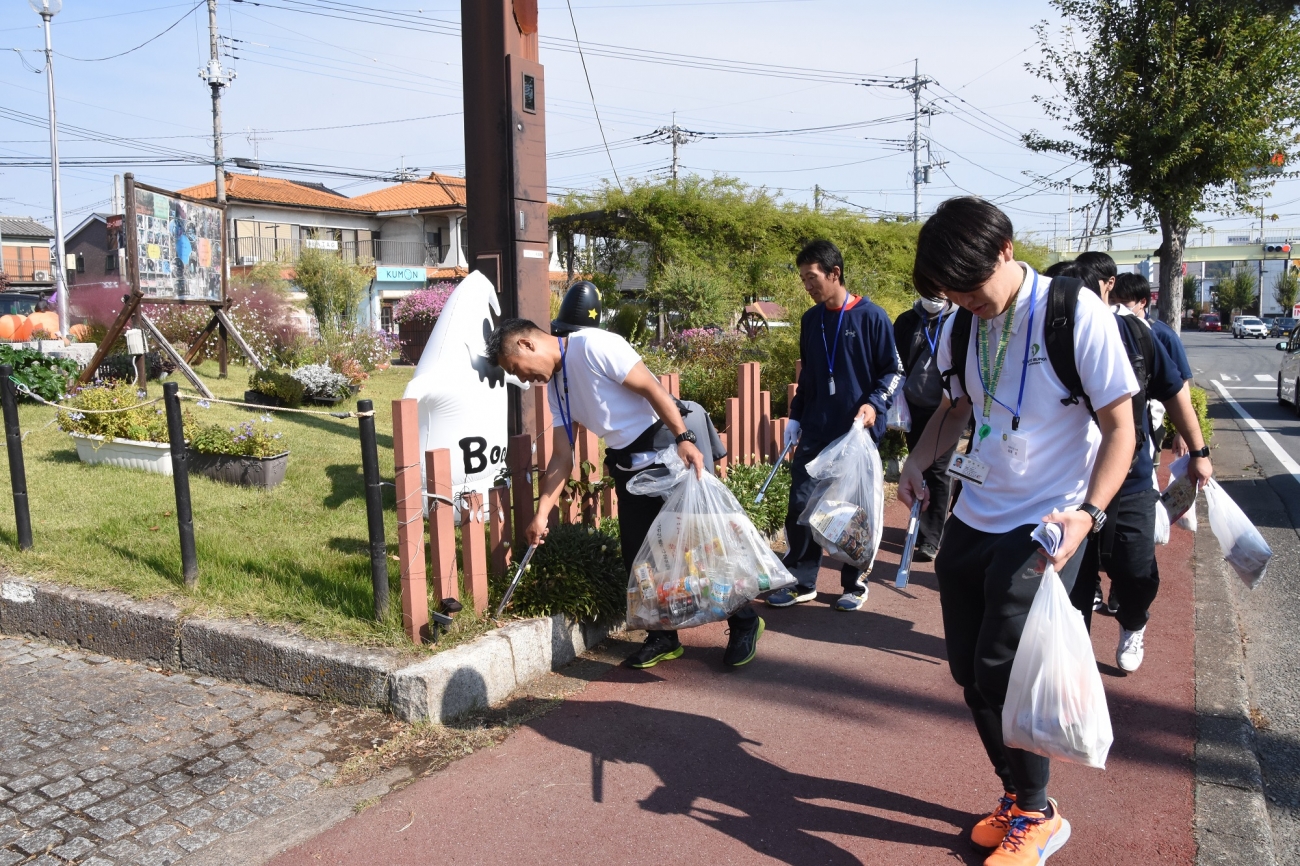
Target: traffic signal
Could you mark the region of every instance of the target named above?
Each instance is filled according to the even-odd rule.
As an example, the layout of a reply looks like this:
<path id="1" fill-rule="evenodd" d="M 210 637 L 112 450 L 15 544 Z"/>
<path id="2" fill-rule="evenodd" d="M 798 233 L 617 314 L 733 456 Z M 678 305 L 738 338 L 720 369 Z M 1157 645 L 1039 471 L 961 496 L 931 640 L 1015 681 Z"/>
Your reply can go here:
<path id="1" fill-rule="evenodd" d="M 1284 243 L 1265 244 L 1264 249 L 1265 253 L 1290 253 L 1291 249 L 1289 242 L 1282 242 Z"/>

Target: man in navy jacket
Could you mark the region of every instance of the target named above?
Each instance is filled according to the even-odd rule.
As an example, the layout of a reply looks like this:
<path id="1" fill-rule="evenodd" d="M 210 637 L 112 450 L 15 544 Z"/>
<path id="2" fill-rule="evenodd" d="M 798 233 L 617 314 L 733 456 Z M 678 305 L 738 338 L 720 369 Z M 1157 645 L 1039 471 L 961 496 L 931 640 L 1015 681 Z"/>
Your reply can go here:
<path id="1" fill-rule="evenodd" d="M 814 599 L 822 549 L 813 539 L 809 527 L 798 522 L 816 485 L 805 468 L 826 446 L 849 431 L 855 420 L 860 420 L 876 442 L 885 434 L 886 412 L 902 379 L 902 367 L 895 344 L 892 326 L 887 314 L 870 300 L 850 294 L 845 287 L 843 258 L 837 246 L 824 239 L 810 242 L 795 259 L 805 288 L 815 304 L 801 319 L 800 354 L 802 365 L 797 392 L 790 406 L 785 444 L 799 443 L 794 452 L 786 531 L 789 548 L 784 561 L 798 580 L 795 586 L 772 594 L 766 602 L 775 607 L 785 607 Z M 867 584 L 859 569 L 845 564 L 841 569 L 842 596 L 834 603 L 835 610 L 858 611 L 867 599 Z"/>

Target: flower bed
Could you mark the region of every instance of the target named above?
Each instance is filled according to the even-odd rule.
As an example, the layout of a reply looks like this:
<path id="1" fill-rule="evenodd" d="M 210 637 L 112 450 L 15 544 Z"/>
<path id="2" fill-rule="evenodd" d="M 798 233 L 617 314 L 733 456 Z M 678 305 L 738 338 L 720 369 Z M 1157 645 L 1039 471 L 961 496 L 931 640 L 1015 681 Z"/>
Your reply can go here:
<path id="1" fill-rule="evenodd" d="M 274 420 L 268 416 L 262 416 L 260 425 L 248 420 L 232 427 L 214 423 L 195 430 L 189 442 L 190 466 L 194 471 L 218 481 L 249 487 L 268 489 L 278 486 L 284 480 L 289 453 L 281 444 L 283 434 L 267 427 Z"/>
<path id="2" fill-rule="evenodd" d="M 407 363 L 417 364 L 427 343 L 438 318 L 457 284 L 449 282 L 440 282 L 426 289 L 409 294 L 394 306 L 393 319 L 398 326 L 402 360 Z"/>

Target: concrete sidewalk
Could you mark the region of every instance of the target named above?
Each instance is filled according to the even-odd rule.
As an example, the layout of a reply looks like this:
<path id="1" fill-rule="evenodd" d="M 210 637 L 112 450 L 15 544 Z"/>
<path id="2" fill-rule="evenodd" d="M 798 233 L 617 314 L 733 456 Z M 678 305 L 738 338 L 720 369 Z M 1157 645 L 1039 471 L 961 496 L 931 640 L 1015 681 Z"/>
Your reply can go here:
<path id="1" fill-rule="evenodd" d="M 929 565 L 918 565 L 907 591 L 892 586 L 903 531 L 888 528 L 865 611 L 839 614 L 827 606 L 838 596 L 838 573 L 822 570 L 819 600 L 789 610 L 761 609 L 768 626 L 755 662 L 734 672 L 721 667 L 724 624 L 682 632 L 687 654 L 644 673 L 619 668 L 491 750 L 479 752 L 413 784 L 273 861 L 280 864 L 579 863 L 671 862 L 829 864 L 982 863 L 967 843 L 967 830 L 1001 793 L 945 660 L 936 584 Z M 1194 731 L 1192 535 L 1175 529 L 1171 545 L 1159 549 L 1163 586 L 1148 629 L 1146 662 L 1140 672 L 1126 677 L 1113 664 L 1118 627 L 1113 618 L 1096 617 L 1093 634 L 1115 728 L 1115 743 L 1104 772 L 1056 762 L 1051 792 L 1074 827 L 1073 837 L 1052 865 L 1193 863 L 1193 760 Z M 886 526 L 901 527 L 907 516 L 898 503 L 889 503 Z"/>

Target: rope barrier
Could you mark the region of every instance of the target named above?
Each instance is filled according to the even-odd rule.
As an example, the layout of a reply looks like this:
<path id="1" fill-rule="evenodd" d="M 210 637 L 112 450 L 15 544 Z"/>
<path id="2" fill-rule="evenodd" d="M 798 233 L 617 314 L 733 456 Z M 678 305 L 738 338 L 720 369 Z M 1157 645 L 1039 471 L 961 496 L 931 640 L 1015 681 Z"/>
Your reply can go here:
<path id="1" fill-rule="evenodd" d="M 162 397 L 145 402 L 138 403 L 128 407 L 101 410 L 87 409 L 79 409 L 49 401 L 34 392 L 25 384 L 18 381 L 13 377 L 9 379 L 20 393 L 38 402 L 61 411 L 84 414 L 112 414 L 132 411 L 162 402 Z"/>
<path id="2" fill-rule="evenodd" d="M 201 408 L 206 408 L 214 403 L 235 406 L 240 408 L 271 412 L 284 412 L 322 416 L 344 419 L 366 417 L 373 417 L 376 413 L 372 410 L 365 412 L 348 411 L 340 412 L 333 412 L 285 407 L 275 407 L 238 401 L 223 400 L 218 398 L 208 398 L 196 395 L 182 393 L 178 395 L 181 399 L 194 401 L 199 404 Z"/>

